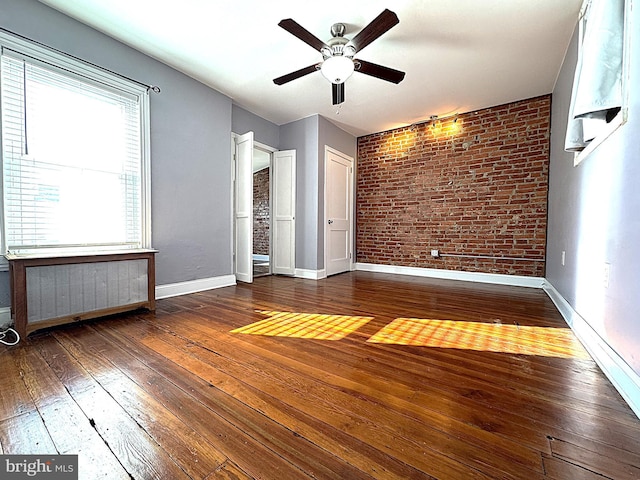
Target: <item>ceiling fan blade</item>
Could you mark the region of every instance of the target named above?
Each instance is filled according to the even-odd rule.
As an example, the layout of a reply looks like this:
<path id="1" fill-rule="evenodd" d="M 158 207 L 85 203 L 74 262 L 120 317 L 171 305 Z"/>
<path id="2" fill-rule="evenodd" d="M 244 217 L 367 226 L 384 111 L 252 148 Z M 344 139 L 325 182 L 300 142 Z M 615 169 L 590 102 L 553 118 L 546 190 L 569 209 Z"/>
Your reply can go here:
<path id="1" fill-rule="evenodd" d="M 399 20 L 396 14 L 388 9 L 385 9 L 382 13 L 365 27 L 349 42 L 355 47 L 357 52 L 361 51 L 363 49 L 394 26 L 398 24 Z"/>
<path id="2" fill-rule="evenodd" d="M 332 83 L 332 104 L 337 105 L 343 103 L 345 99 L 345 93 L 344 82 L 338 84 Z"/>
<path id="3" fill-rule="evenodd" d="M 294 20 L 289 18 L 281 20 L 278 25 L 296 37 L 309 45 L 313 48 L 319 51 L 323 48 L 328 48 L 326 44 L 311 33 L 299 24 Z"/>
<path id="4" fill-rule="evenodd" d="M 362 60 L 357 59 L 353 61 L 356 65 L 356 71 L 390 82 L 397 84 L 403 80 L 405 76 L 405 72 L 404 72 L 380 65 Z"/>
<path id="5" fill-rule="evenodd" d="M 273 82 L 277 85 L 282 85 L 296 79 L 306 75 L 314 72 L 318 70 L 321 64 L 315 64 L 309 66 L 274 79 Z"/>

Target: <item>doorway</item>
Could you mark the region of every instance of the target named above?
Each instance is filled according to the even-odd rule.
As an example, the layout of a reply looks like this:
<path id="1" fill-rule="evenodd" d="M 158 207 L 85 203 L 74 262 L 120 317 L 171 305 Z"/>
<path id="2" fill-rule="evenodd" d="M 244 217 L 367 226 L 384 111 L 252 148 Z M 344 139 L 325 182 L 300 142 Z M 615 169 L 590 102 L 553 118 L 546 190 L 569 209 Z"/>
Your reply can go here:
<path id="1" fill-rule="evenodd" d="M 233 268 L 237 281 L 252 283 L 254 276 L 274 274 L 295 275 L 295 243 L 296 157 L 295 150 L 280 151 L 254 141 L 253 131 L 242 135 L 232 134 L 232 148 L 234 181 L 232 190 L 233 202 L 232 228 L 233 234 Z"/>
<path id="2" fill-rule="evenodd" d="M 253 251 L 252 257 L 253 263 L 253 278 L 272 274 L 271 267 L 270 257 L 271 247 L 271 185 L 270 181 L 271 175 L 271 153 L 260 148 L 254 146 L 253 157 Z"/>
<path id="3" fill-rule="evenodd" d="M 353 158 L 352 158 L 325 145 L 325 257 L 325 267 L 327 276 L 352 270 L 353 261 L 352 257 L 353 245 Z"/>

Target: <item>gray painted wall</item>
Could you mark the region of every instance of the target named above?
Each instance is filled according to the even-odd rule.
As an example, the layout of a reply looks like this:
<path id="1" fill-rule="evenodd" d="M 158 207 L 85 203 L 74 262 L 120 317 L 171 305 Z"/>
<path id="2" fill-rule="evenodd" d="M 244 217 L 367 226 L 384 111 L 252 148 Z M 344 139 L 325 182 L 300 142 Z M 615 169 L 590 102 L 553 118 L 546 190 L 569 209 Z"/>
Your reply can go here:
<path id="1" fill-rule="evenodd" d="M 324 269 L 324 149 L 326 145 L 355 158 L 357 150 L 357 139 L 321 116 L 316 115 L 280 126 L 280 150 L 295 149 L 297 153 L 296 244 L 296 268 L 316 271 Z"/>
<path id="2" fill-rule="evenodd" d="M 640 178 L 640 149 L 638 145 L 638 133 L 640 129 L 640 55 L 630 54 L 629 90 L 629 120 L 600 145 L 578 167 L 573 167 L 573 155 L 563 152 L 563 145 L 573 77 L 577 56 L 577 36 L 575 33 L 554 90 L 552 100 L 552 116 L 547 265 L 546 278 L 604 340 L 640 375 L 640 248 L 640 190 L 637 183 Z M 630 27 L 631 45 L 640 42 L 640 29 Z M 609 288 L 604 287 L 604 263 L 610 264 Z M 640 25 L 640 10 L 635 8 L 629 25 Z M 560 265 L 562 251 L 566 252 L 565 266 Z"/>
<path id="3" fill-rule="evenodd" d="M 324 146 L 326 145 L 338 151 L 355 159 L 357 154 L 357 138 L 338 127 L 329 119 L 319 116 L 319 131 L 318 135 L 319 139 L 319 154 L 323 159 L 323 169 L 324 167 Z"/>
<path id="4" fill-rule="evenodd" d="M 232 104 L 229 98 L 162 64 L 34 0 L 1 0 L 0 5 L 0 27 L 12 31 L 142 82 L 161 86 L 162 94 L 151 94 L 152 245 L 160 251 L 157 257 L 157 284 L 165 284 L 232 274 L 230 218 L 231 213 L 230 194 L 231 182 L 230 159 L 230 139 L 232 120 Z M 0 278 L 0 302 L 7 301 L 7 276 L 4 272 Z"/>
<path id="5" fill-rule="evenodd" d="M 234 104 L 232 107 L 232 131 L 237 134 L 241 135 L 250 131 L 254 131 L 254 140 L 261 143 L 274 148 L 278 148 L 280 141 L 280 127 L 277 125 L 254 114 Z"/>
<path id="6" fill-rule="evenodd" d="M 316 115 L 280 126 L 280 150 L 296 149 L 296 156 L 296 269 L 318 270 L 318 208 L 318 116 Z"/>

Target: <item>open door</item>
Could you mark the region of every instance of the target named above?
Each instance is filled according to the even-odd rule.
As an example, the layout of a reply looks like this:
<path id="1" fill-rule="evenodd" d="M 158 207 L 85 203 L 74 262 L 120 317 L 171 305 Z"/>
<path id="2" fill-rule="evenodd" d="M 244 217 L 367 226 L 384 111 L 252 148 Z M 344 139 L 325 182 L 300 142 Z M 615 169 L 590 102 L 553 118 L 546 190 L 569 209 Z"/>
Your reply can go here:
<path id="1" fill-rule="evenodd" d="M 252 170 L 253 164 L 254 132 L 249 132 L 236 138 L 236 161 L 235 190 L 235 249 L 235 274 L 238 281 L 253 283 L 253 174 Z"/>
<path id="2" fill-rule="evenodd" d="M 272 236 L 272 272 L 276 274 L 295 275 L 295 236 L 296 162 L 296 150 L 276 151 L 273 157 L 273 176 L 272 227 L 273 231 Z"/>

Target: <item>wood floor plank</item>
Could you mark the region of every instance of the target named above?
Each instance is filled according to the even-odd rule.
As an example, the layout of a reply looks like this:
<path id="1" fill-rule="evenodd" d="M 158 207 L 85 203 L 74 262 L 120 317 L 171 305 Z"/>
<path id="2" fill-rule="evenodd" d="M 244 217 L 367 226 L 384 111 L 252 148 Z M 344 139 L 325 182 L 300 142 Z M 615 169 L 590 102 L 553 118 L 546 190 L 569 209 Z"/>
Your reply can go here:
<path id="1" fill-rule="evenodd" d="M 360 355 L 352 348 L 346 356 L 336 351 L 327 356 L 325 347 L 319 347 L 312 342 L 305 343 L 304 348 L 288 342 L 278 342 L 278 351 L 296 359 L 296 369 L 307 369 L 319 378 L 333 378 L 329 382 L 340 383 L 341 376 L 326 372 L 341 372 L 341 366 L 357 360 L 360 368 L 372 374 L 362 378 L 365 382 L 353 381 L 348 370 L 341 386 L 351 389 L 359 389 L 360 393 L 373 392 L 389 393 L 388 397 L 400 402 L 408 409 L 415 412 L 425 418 L 430 417 L 428 421 L 437 424 L 437 419 L 445 415 L 446 431 L 454 430 L 458 421 L 463 426 L 476 427 L 478 436 L 499 434 L 511 439 L 505 442 L 505 448 L 510 449 L 514 443 L 530 445 L 545 452 L 548 445 L 547 436 L 539 431 L 527 427 L 524 421 L 517 423 L 519 419 L 508 412 L 502 412 L 505 418 L 496 418 L 494 409 L 485 409 L 473 399 L 434 388 L 431 381 L 419 381 L 412 385 L 389 380 L 393 377 L 396 381 L 400 363 L 386 367 L 372 357 L 372 347 Z M 273 343 L 271 339 L 252 338 L 243 343 L 260 349 L 260 355 L 269 358 L 277 358 L 279 353 L 271 352 Z M 212 323 L 200 317 L 188 317 L 185 314 L 184 319 L 189 329 L 197 330 L 203 326 L 190 320 Z M 242 351 L 242 337 L 225 336 L 225 343 L 233 344 Z M 491 438 L 493 443 L 500 444 L 500 439 Z M 226 332 L 217 332 L 215 336 L 226 335 Z M 206 335 L 212 335 L 205 328 L 202 333 Z M 459 408 L 461 404 L 469 405 L 467 409 Z M 171 330 L 172 324 L 162 324 Z M 155 323 L 161 325 L 160 320 L 156 319 Z M 483 415 L 484 410 L 488 410 L 487 414 Z M 419 402 L 420 397 L 426 401 Z"/>
<path id="2" fill-rule="evenodd" d="M 435 367 L 432 371 L 437 371 L 440 376 L 436 378 L 427 371 L 416 372 L 413 360 L 404 353 L 402 357 L 407 359 L 408 370 L 406 370 L 410 377 L 422 378 L 431 384 L 439 385 L 443 383 L 441 379 L 445 378 L 444 387 L 451 389 L 452 386 L 461 385 L 465 386 L 453 391 L 459 395 L 464 395 L 463 388 L 475 396 L 481 395 L 479 399 L 491 403 L 493 408 L 498 408 L 502 406 L 505 411 L 517 411 L 513 405 L 531 398 L 536 400 L 535 405 L 540 405 L 539 410 L 526 412 L 528 416 L 536 415 L 541 422 L 546 420 L 555 425 L 561 425 L 564 412 L 556 413 L 556 418 L 551 418 L 556 410 L 552 407 L 570 408 L 575 415 L 581 415 L 585 418 L 610 414 L 602 406 L 589 403 L 584 401 L 584 393 L 578 398 L 568 398 L 558 390 L 561 386 L 555 387 L 547 386 L 546 389 L 533 389 L 528 385 L 536 383 L 535 378 L 520 380 L 516 378 L 506 379 L 504 384 L 500 384 L 498 378 L 485 372 L 481 375 L 466 371 L 462 368 L 457 369 L 446 362 L 430 360 L 429 364 Z M 632 426 L 636 421 L 628 413 L 623 417 L 617 415 L 617 412 L 611 412 L 622 424 L 627 423 Z M 572 381 L 565 375 L 558 374 L 558 378 L 566 378 L 568 382 Z M 388 350 L 396 350 L 386 346 L 380 348 Z M 504 395 L 504 391 L 510 391 L 510 395 Z M 397 357 L 396 352 L 392 351 L 393 356 Z M 567 366 L 572 366 L 573 362 L 569 362 Z M 395 362 L 399 361 L 394 357 Z M 475 368 L 480 369 L 479 365 Z"/>
<path id="3" fill-rule="evenodd" d="M 432 353 L 433 358 L 443 358 L 444 364 L 457 369 L 461 369 L 461 373 L 465 371 L 464 367 L 473 367 L 472 372 L 483 372 L 491 379 L 499 380 L 501 374 L 506 375 L 505 381 L 518 381 L 518 371 L 512 368 L 504 369 L 505 355 L 500 355 L 498 360 L 491 360 L 497 358 L 495 354 L 484 352 L 465 352 L 464 360 L 460 362 L 458 353 L 450 353 L 445 349 L 441 349 Z M 591 394 L 596 384 L 606 386 L 605 396 L 612 392 L 611 385 L 601 374 L 599 370 L 592 361 L 573 361 L 580 369 L 576 375 L 564 376 L 556 385 L 562 388 L 557 392 L 562 395 L 568 395 L 577 389 L 576 393 L 570 399 L 580 401 L 584 396 L 584 392 L 579 387 L 585 387 Z M 532 372 L 534 375 L 527 375 L 523 384 L 523 389 L 528 390 L 538 382 L 549 382 L 541 374 L 540 368 L 547 368 L 550 362 L 554 362 L 558 365 L 554 370 L 568 371 L 567 363 L 558 359 L 550 359 L 545 362 L 525 362 L 525 372 Z M 398 312 L 402 311 L 409 316 L 419 316 L 420 310 L 408 310 L 406 306 L 392 311 L 388 305 L 397 305 L 397 302 L 385 303 L 384 315 L 374 309 L 378 318 L 384 319 L 385 323 L 399 316 Z M 474 303 L 473 317 L 475 317 L 475 305 L 480 302 L 492 302 L 500 296 L 492 295 L 484 295 L 480 296 L 476 295 L 465 301 Z M 553 314 L 544 318 L 547 323 L 555 322 L 554 326 L 568 330 L 567 326 L 560 318 L 554 307 Z M 311 313 L 324 306 L 312 300 L 307 302 L 303 300 L 296 306 L 298 311 L 306 305 L 310 308 Z M 489 319 L 495 318 L 498 313 L 504 319 L 514 316 L 511 308 L 508 312 L 501 311 L 494 306 L 492 313 L 487 315 Z M 425 318 L 442 318 L 437 309 L 433 308 Z M 260 303 L 260 292 L 252 288 L 252 301 Z M 358 308 L 357 313 L 366 315 L 372 311 L 363 309 L 362 305 L 355 304 Z M 540 296 L 553 307 L 550 301 L 543 292 L 534 291 L 536 296 Z M 620 406 L 619 396 L 615 395 L 614 399 L 609 405 L 615 405 L 616 409 Z M 340 309 L 347 307 L 343 312 L 349 314 L 350 305 L 346 305 L 341 300 Z M 395 296 L 405 298 L 404 292 L 400 291 L 394 291 Z M 548 385 L 542 383 L 542 389 L 548 389 Z M 513 359 L 519 357 L 513 355 L 507 358 Z M 509 291 L 513 291 L 513 287 L 506 287 Z M 474 356 L 479 358 L 471 363 Z M 450 282 L 450 284 L 458 284 L 462 282 Z M 322 313 L 333 313 L 327 310 Z M 526 324 L 524 320 L 520 320 L 522 324 Z M 467 319 L 470 314 L 467 309 Z"/>
<path id="4" fill-rule="evenodd" d="M 504 395 L 502 388 L 496 389 L 492 386 L 496 384 L 493 374 L 482 373 L 482 377 L 468 378 L 456 371 L 452 371 L 452 367 L 443 362 L 438 362 L 435 366 L 439 367 L 432 370 L 440 375 L 442 371 L 450 372 L 454 377 L 449 385 L 464 385 L 475 382 L 476 386 L 460 388 L 453 393 L 457 396 L 473 395 L 476 400 L 481 401 L 491 409 L 499 408 L 505 412 L 518 412 L 518 404 L 522 402 L 522 398 L 516 389 L 506 389 L 511 391 L 509 395 Z M 567 428 L 579 429 L 573 432 L 580 435 L 584 432 L 592 432 L 596 423 L 592 420 L 601 413 L 597 404 L 582 413 L 583 422 L 574 422 L 573 418 L 580 414 L 582 400 L 568 401 L 559 401 L 557 396 L 552 395 L 549 407 L 542 402 L 538 409 L 534 402 L 525 413 L 535 421 L 544 423 L 558 429 L 548 433 L 559 432 L 568 416 L 566 411 L 558 410 L 557 407 L 564 405 L 571 413 L 571 425 Z M 613 420 L 633 426 L 637 420 L 627 407 L 624 416 L 616 416 Z M 628 443 L 634 448 L 638 448 L 638 440 L 632 435 L 624 436 L 624 431 L 619 431 L 620 437 L 611 441 Z M 429 384 L 438 384 L 439 379 L 433 377 L 423 380 Z M 411 371 L 411 378 L 420 377 L 420 373 Z M 602 414 L 610 418 L 606 411 Z M 478 369 L 481 373 L 484 369 Z M 401 355 L 406 355 L 405 351 Z"/>
<path id="5" fill-rule="evenodd" d="M 14 355 L 23 347 L 15 346 L 3 351 L 0 355 L 0 362 L 3 371 L 2 388 L 0 388 L 0 420 L 5 420 L 31 412 L 36 409 L 23 381 L 21 371 L 13 360 Z"/>
<path id="6" fill-rule="evenodd" d="M 208 476 L 205 480 L 249 480 L 252 478 L 244 472 L 236 465 L 229 461 L 227 461 Z"/>
<path id="7" fill-rule="evenodd" d="M 63 330 L 55 333 L 55 338 L 61 342 L 40 342 L 37 347 L 53 370 L 57 372 L 67 389 L 84 411 L 94 422 L 96 428 L 110 445 L 121 445 L 123 450 L 117 457 L 131 458 L 131 465 L 125 465 L 134 477 L 153 478 L 205 478 L 227 460 L 200 436 L 187 427 L 158 402 L 138 389 L 136 385 L 109 365 L 96 359 L 96 354 L 83 346 L 80 336 L 71 336 Z"/>
<path id="8" fill-rule="evenodd" d="M 377 478 L 427 478 L 427 476 L 394 459 L 386 456 L 365 444 L 358 446 L 363 452 L 348 448 L 354 441 L 342 432 L 331 430 L 326 435 L 321 432 L 328 430 L 326 425 L 300 413 L 285 403 L 255 389 L 248 388 L 244 383 L 205 365 L 196 363 L 192 358 L 187 358 L 189 372 L 198 375 L 201 380 L 197 386 L 191 378 L 183 382 L 184 377 L 177 374 L 184 369 L 176 363 L 166 364 L 166 351 L 160 354 L 144 346 L 127 340 L 128 350 L 161 374 L 173 379 L 177 385 L 191 390 L 191 394 L 204 404 L 220 413 L 232 424 L 244 431 L 253 431 L 254 436 L 295 463 L 312 463 L 307 468 L 317 472 L 330 467 L 327 478 L 358 478 L 364 475 L 347 466 L 352 463 L 365 472 L 369 472 Z M 311 443 L 327 449 L 339 449 L 340 457 L 323 459 L 326 465 L 315 464 L 318 452 L 308 447 L 306 439 L 311 439 Z M 127 328 L 134 328 L 135 336 L 124 337 L 130 339 L 141 339 L 145 334 L 145 327 L 138 324 L 122 325 L 122 332 L 133 332 Z M 135 376 L 135 368 L 126 357 L 118 357 L 121 367 Z M 123 336 L 111 329 L 97 324 L 95 328 L 105 335 L 115 338 Z M 259 426 L 270 418 L 274 418 L 287 429 L 281 430 L 271 425 Z M 333 465 L 339 458 L 349 459 L 347 465 Z M 219 388 L 225 395 L 217 394 Z M 170 345 L 166 345 L 167 350 L 171 350 Z M 264 414 L 269 414 L 269 418 L 264 418 Z M 260 412 L 257 416 L 251 411 Z"/>
<path id="9" fill-rule="evenodd" d="M 32 410 L 21 415 L 11 417 L 0 422 L 0 443 L 2 446 L 3 454 L 23 455 L 30 454 L 56 454 L 58 453 L 49 433 L 40 415 L 36 410 Z"/>
<path id="10" fill-rule="evenodd" d="M 571 413 L 571 416 L 575 416 L 575 411 L 570 405 L 566 405 L 569 411 L 565 412 L 559 413 L 557 417 L 555 418 L 551 418 L 543 411 L 542 413 L 547 416 L 548 419 L 546 423 L 555 429 L 557 423 L 556 418 L 565 416 L 567 413 Z M 591 430 L 593 426 L 590 416 L 584 417 L 585 422 L 574 422 L 573 427 L 581 428 L 582 423 L 585 429 Z M 633 444 L 634 440 L 632 436 L 623 437 L 623 436 L 613 440 L 615 442 L 620 442 L 625 443 L 630 442 L 634 448 Z M 479 388 L 469 389 L 468 392 L 474 395 L 472 398 L 479 400 L 483 400 L 483 398 L 477 395 L 483 391 Z M 484 399 L 489 410 L 494 409 L 496 405 L 491 402 L 491 397 L 489 397 Z M 514 409 L 508 406 L 503 411 L 505 414 Z M 637 420 L 628 414 L 628 407 L 627 409 L 627 418 L 630 418 L 634 422 Z M 202 306 L 200 306 L 199 313 L 202 313 Z M 458 398 L 460 398 L 460 394 L 457 394 Z M 575 423 L 580 423 L 580 425 L 575 425 Z M 461 395 L 465 395 L 463 391 Z M 529 415 L 528 410 L 526 415 Z M 541 408 L 540 411 L 545 409 Z M 361 314 L 363 312 L 357 312 Z"/>
<path id="11" fill-rule="evenodd" d="M 328 366 L 324 364 L 321 369 L 298 361 L 305 353 L 300 349 L 290 357 L 284 357 L 267 349 L 257 347 L 250 342 L 244 342 L 230 335 L 222 336 L 220 342 L 208 343 L 207 338 L 210 334 L 204 329 L 203 345 L 219 355 L 228 357 L 233 351 L 242 352 L 243 364 L 257 365 L 266 360 L 276 368 L 285 369 L 288 376 L 283 382 L 290 382 L 299 373 L 323 381 L 314 383 L 312 389 L 316 395 L 323 390 L 327 390 L 323 397 L 334 402 L 341 396 L 344 403 L 359 403 L 352 400 L 356 391 L 359 397 L 363 398 L 369 410 L 373 410 L 370 414 L 370 418 L 381 418 L 390 405 L 403 414 L 394 419 L 390 419 L 388 423 L 398 426 L 404 421 L 409 420 L 411 426 L 415 425 L 421 431 L 404 433 L 409 438 L 416 439 L 432 430 L 431 443 L 435 441 L 435 437 L 446 431 L 446 438 L 453 434 L 463 442 L 474 443 L 481 448 L 482 453 L 486 451 L 487 445 L 491 445 L 492 451 L 497 458 L 501 455 L 500 448 L 511 460 L 510 467 L 516 470 L 519 463 L 526 466 L 527 471 L 535 471 L 540 468 L 539 455 L 515 442 L 505 440 L 481 429 L 472 428 L 468 425 L 434 414 L 428 415 L 429 410 L 422 409 L 407 401 L 403 401 L 395 395 L 395 385 L 386 384 L 384 388 L 377 390 L 362 388 L 359 383 L 340 377 L 341 368 L 337 365 Z M 198 324 L 188 324 L 191 332 L 198 329 Z M 349 405 L 349 409 L 364 411 L 356 405 Z M 470 459 L 468 451 L 464 458 Z M 196 340 L 197 336 L 191 335 L 192 339 Z M 296 361 L 290 361 L 295 356 Z M 223 335 L 218 333 L 216 337 Z"/>
<path id="12" fill-rule="evenodd" d="M 23 373 L 23 379 L 59 454 L 77 454 L 79 458 L 79 477 L 85 479 L 131 479 L 129 475 L 93 427 L 90 421 L 69 395 L 64 387 L 33 347 L 26 346 L 14 351 L 14 360 Z"/>
<path id="13" fill-rule="evenodd" d="M 458 355 L 454 353 L 449 353 L 444 349 L 431 353 L 434 357 L 439 356 L 456 368 L 460 365 L 469 365 L 470 357 L 474 355 L 479 356 L 476 364 L 482 368 L 474 370 L 488 371 L 492 377 L 499 379 L 500 374 L 506 375 L 508 380 L 517 380 L 518 370 L 511 365 L 505 370 L 505 356 L 495 357 L 498 355 L 485 352 L 465 352 L 464 362 L 458 362 Z M 576 384 L 586 386 L 589 392 L 593 392 L 593 384 L 600 381 L 610 389 L 610 384 L 601 380 L 602 376 L 593 362 L 583 362 L 580 366 L 582 374 L 564 379 L 568 382 L 580 382 Z M 546 368 L 548 363 L 534 362 L 525 362 L 523 369 L 530 374 L 527 379 L 532 384 L 537 381 L 546 381 L 541 373 L 536 368 Z M 366 311 L 358 304 L 351 306 L 340 301 L 340 306 L 341 312 L 349 314 L 360 314 L 365 315 L 371 313 L 371 309 Z M 323 308 L 322 304 L 318 305 L 313 299 L 305 302 L 304 298 L 300 303 L 296 305 L 296 311 L 304 310 L 306 304 L 311 312 L 318 312 L 318 308 Z M 259 291 L 252 290 L 252 301 L 266 309 L 273 308 L 271 304 L 261 303 Z M 203 305 L 198 306 L 201 310 L 205 303 L 218 309 L 225 309 L 225 301 L 211 302 L 205 302 L 206 296 L 200 295 L 203 299 Z M 376 310 L 376 318 L 380 317 L 385 318 L 385 314 L 390 316 L 382 325 L 398 316 L 398 312 L 390 311 L 381 316 Z M 564 383 L 562 392 L 571 392 L 572 387 L 571 383 Z M 587 368 L 596 373 L 596 377 L 587 377 L 585 372 Z M 567 371 L 566 362 L 554 369 L 557 374 L 557 370 Z M 507 357 L 507 361 L 515 362 L 520 357 L 512 355 Z M 617 395 L 612 405 L 619 406 L 619 399 Z M 584 396 L 580 391 L 575 394 L 578 400 Z M 492 363 L 500 365 L 500 367 L 492 370 Z M 499 358 L 499 361 L 492 362 L 492 358 Z M 322 313 L 335 313 L 329 310 Z M 359 310 L 349 310 L 355 307 Z M 528 382 L 524 387 L 529 388 Z M 411 313 L 415 315 L 415 311 L 405 313 Z M 374 332 L 365 332 L 370 335 Z M 400 291 L 397 296 L 402 296 Z M 330 308 L 336 308 L 333 304 Z M 558 316 L 557 310 L 554 316 Z M 566 329 L 566 323 L 562 325 Z M 461 282 L 450 282 L 456 284 Z M 516 364 L 521 365 L 522 361 Z"/>
<path id="14" fill-rule="evenodd" d="M 562 317 L 544 292 L 533 289 L 361 272 L 352 272 L 317 281 L 276 276 L 256 278 L 256 282 L 159 300 L 155 313 L 141 311 L 33 334 L 19 345 L 1 351 L 5 390 L 0 389 L 0 451 L 79 453 L 82 478 L 122 478 L 295 479 L 302 478 L 359 480 L 413 478 L 453 480 L 472 478 L 585 480 L 637 478 L 640 461 L 640 422 L 592 360 L 572 357 L 557 349 L 572 342 Z M 398 319 L 436 320 L 469 340 L 458 344 L 402 345 L 367 341 Z M 519 328 L 559 333 L 541 338 L 533 351 L 521 350 Z M 268 320 L 279 336 L 240 333 L 240 328 Z M 502 343 L 474 343 L 468 333 L 479 329 L 500 336 Z M 334 335 L 330 341 L 312 337 L 314 331 Z"/>
<path id="15" fill-rule="evenodd" d="M 181 389 L 174 383 L 168 383 L 165 377 L 149 372 L 149 367 L 135 358 L 120 352 L 114 362 L 136 382 L 151 393 L 159 396 L 168 408 L 173 408 L 174 413 L 201 433 L 212 442 L 217 442 L 217 448 L 224 452 L 228 457 L 237 463 L 241 460 L 248 472 L 259 477 L 270 471 L 275 476 L 278 471 L 283 478 L 295 478 L 302 475 L 302 470 L 296 465 L 300 462 L 310 471 L 322 470 L 320 465 L 309 463 L 313 456 L 303 441 L 277 425 L 273 425 L 277 430 L 261 437 L 265 438 L 264 446 L 237 429 L 224 415 L 232 410 L 221 408 L 221 404 L 214 404 L 216 412 L 209 408 L 207 398 L 215 395 L 214 386 L 207 382 L 199 386 L 204 390 L 204 394 L 195 399 L 193 380 L 188 383 L 187 391 Z M 274 436 L 281 438 L 286 438 L 288 442 L 293 442 L 296 448 L 289 450 L 299 458 L 286 460 L 281 456 L 265 451 L 264 447 L 275 448 L 274 444 L 270 444 L 265 440 Z M 109 345 L 98 338 L 93 338 L 91 345 L 97 349 L 108 349 Z M 269 419 L 260 415 L 253 425 L 255 435 L 259 432 L 260 423 Z M 186 369 L 178 373 L 174 371 L 174 375 L 184 375 L 189 373 Z M 358 471 L 352 471 L 353 478 L 358 478 Z M 206 419 L 207 426 L 202 424 L 201 419 Z M 339 471 L 349 468 L 344 464 Z M 243 407 L 234 403 L 232 408 Z M 159 358 L 160 363 L 167 360 Z M 250 417 L 251 411 L 245 413 Z M 306 453 L 310 456 L 299 456 Z M 326 475 L 322 478 L 331 478 Z M 174 382 L 179 383 L 176 378 Z"/>
<path id="16" fill-rule="evenodd" d="M 236 378 L 242 378 L 248 382 L 254 382 L 255 387 L 273 394 L 281 398 L 286 397 L 291 404 L 300 410 L 314 408 L 314 414 L 337 427 L 384 450 L 386 444 L 404 445 L 403 451 L 412 452 L 426 452 L 418 456 L 405 456 L 401 458 L 404 462 L 419 468 L 426 469 L 421 456 L 426 455 L 431 468 L 435 470 L 438 461 L 442 462 L 442 472 L 424 470 L 434 475 L 477 475 L 476 471 L 458 471 L 450 470 L 453 464 L 457 468 L 456 462 L 451 463 L 449 457 L 457 457 L 479 471 L 488 469 L 491 476 L 495 475 L 495 467 L 487 466 L 486 444 L 484 449 L 462 442 L 453 442 L 450 435 L 420 424 L 413 419 L 397 414 L 389 409 L 378 407 L 374 402 L 361 400 L 358 396 L 352 396 L 336 389 L 330 389 L 315 380 L 308 381 L 290 370 L 287 372 L 272 365 L 267 368 L 252 362 L 247 352 L 242 366 L 225 360 L 225 354 L 184 346 L 183 351 L 189 349 L 203 361 L 210 364 Z M 144 343 L 148 346 L 166 352 L 166 344 L 159 344 L 155 336 Z M 527 470 L 530 476 L 534 474 L 533 469 L 540 464 L 533 451 L 528 466 L 532 470 Z M 514 454 L 507 466 L 507 470 L 517 470 L 517 458 Z M 395 425 L 392 432 L 379 427 L 377 422 L 386 425 Z M 185 356 L 171 355 L 172 359 L 177 362 L 183 360 Z M 199 342 L 207 343 L 207 338 L 199 338 L 193 335 Z M 221 348 L 227 342 L 217 342 Z M 244 365 L 252 365 L 252 369 L 247 369 Z M 309 396 L 313 398 L 312 402 L 307 401 Z M 495 451 L 495 456 L 499 458 L 499 453 Z"/>
<path id="17" fill-rule="evenodd" d="M 616 479 L 600 475 L 596 473 L 577 465 L 558 458 L 543 456 L 543 462 L 546 474 L 548 478 L 558 480 L 616 480 Z"/>
<path id="18" fill-rule="evenodd" d="M 554 457 L 560 458 L 601 475 L 615 479 L 624 480 L 635 480 L 640 479 L 640 455 L 636 455 L 619 449 L 601 444 L 597 445 L 594 443 L 592 448 L 584 448 L 559 439 L 551 439 L 550 443 Z"/>
<path id="19" fill-rule="evenodd" d="M 388 372 L 381 368 L 380 364 L 373 364 L 370 354 L 366 354 L 359 362 L 360 368 L 366 368 L 371 370 L 371 375 L 366 377 L 367 384 L 375 386 L 379 391 L 392 391 L 400 398 L 410 400 L 415 403 L 426 405 L 426 410 L 435 409 L 454 417 L 461 411 L 462 422 L 475 424 L 478 428 L 494 433 L 501 433 L 500 426 L 501 419 L 489 412 L 490 419 L 482 420 L 482 414 L 481 405 L 474 404 L 473 399 L 468 399 L 459 395 L 451 395 L 450 400 L 438 407 L 434 405 L 442 402 L 442 392 L 431 389 L 429 382 L 420 382 L 412 387 L 405 388 L 405 385 L 395 383 L 391 387 L 384 379 L 396 376 L 397 369 L 390 368 Z M 290 344 L 288 350 L 290 356 L 298 361 L 306 361 L 309 366 L 322 365 L 324 370 L 339 372 L 338 366 L 342 360 L 346 363 L 350 361 L 349 357 L 341 358 L 336 354 L 326 355 L 319 354 L 307 356 L 307 352 L 314 349 L 314 343 L 310 342 L 305 344 L 304 348 Z M 545 435 L 538 431 L 527 434 L 526 429 L 520 428 L 513 433 L 511 438 L 520 443 L 530 441 L 534 447 L 544 449 L 549 446 Z M 265 347 L 262 353 L 266 356 L 271 355 L 265 343 L 270 341 L 261 342 Z M 459 409 L 460 402 L 465 402 L 470 405 L 470 409 Z M 518 426 L 513 421 L 504 424 L 509 428 Z M 190 323 L 188 328 L 198 330 L 198 324 Z M 278 349 L 286 349 L 285 343 L 279 342 Z M 228 338 L 224 342 L 236 342 L 236 338 Z M 423 398 L 425 402 L 416 402 L 418 395 Z M 336 363 L 331 363 L 332 355 L 337 357 Z M 470 412 L 472 416 L 462 416 L 462 412 Z M 261 339 L 255 338 L 251 341 L 258 343 Z M 184 316 L 185 321 L 189 321 L 189 317 Z M 509 416 L 509 412 L 504 412 L 504 416 Z M 302 367 L 299 362 L 296 368 Z M 353 349 L 349 354 L 353 357 Z M 530 439 L 535 434 L 535 440 Z M 207 335 L 206 329 L 202 334 Z M 224 333 L 219 333 L 215 335 L 224 335 Z"/>
<path id="20" fill-rule="evenodd" d="M 437 363 L 437 368 L 420 369 L 420 364 L 401 354 L 400 359 L 395 349 L 388 347 L 381 348 L 390 352 L 390 356 L 379 352 L 380 348 L 365 348 L 356 346 L 350 352 L 360 349 L 367 358 L 375 357 L 376 361 L 369 361 L 364 368 L 372 373 L 387 373 L 397 379 L 402 377 L 406 385 L 428 385 L 428 387 L 421 387 L 414 400 L 420 397 L 427 399 L 433 398 L 434 390 L 456 402 L 466 398 L 476 405 L 474 412 L 480 416 L 483 408 L 495 419 L 495 411 L 500 410 L 505 417 L 509 416 L 509 425 L 517 425 L 518 421 L 513 415 L 521 416 L 524 422 L 548 425 L 547 434 L 557 434 L 561 431 L 566 431 L 587 437 L 615 431 L 616 438 L 610 440 L 614 443 L 623 443 L 635 449 L 640 447 L 640 439 L 634 434 L 638 419 L 628 413 L 620 414 L 597 405 L 585 403 L 584 399 L 569 401 L 547 390 L 546 394 L 531 394 L 519 388 L 521 384 L 515 381 L 502 385 L 490 380 L 460 374 L 445 364 Z M 598 421 L 599 417 L 619 423 L 614 430 Z M 492 430 L 497 427 L 496 422 L 484 423 Z M 335 351 L 332 356 L 340 357 L 345 355 Z M 543 440 L 540 435 L 536 441 Z M 576 422 L 576 417 L 582 420 Z"/>

